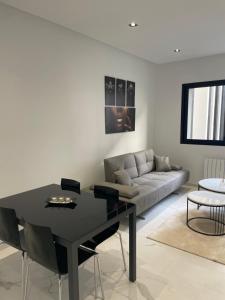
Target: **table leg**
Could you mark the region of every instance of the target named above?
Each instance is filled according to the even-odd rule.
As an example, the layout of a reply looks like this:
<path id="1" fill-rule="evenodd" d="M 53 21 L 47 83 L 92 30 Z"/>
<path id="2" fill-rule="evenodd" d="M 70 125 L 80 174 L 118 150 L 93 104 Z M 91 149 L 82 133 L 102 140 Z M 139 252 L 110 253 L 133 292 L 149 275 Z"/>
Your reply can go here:
<path id="1" fill-rule="evenodd" d="M 199 210 L 201 205 L 197 205 L 197 209 Z M 198 184 L 198 192 L 200 190 L 200 186 Z"/>
<path id="2" fill-rule="evenodd" d="M 129 279 L 131 282 L 135 282 L 136 280 L 136 212 L 134 212 L 129 215 Z"/>
<path id="3" fill-rule="evenodd" d="M 68 265 L 68 275 L 69 295 L 69 300 L 79 300 L 79 283 L 78 264 L 78 248 L 73 245 L 69 245 L 71 246 L 67 247 Z"/>

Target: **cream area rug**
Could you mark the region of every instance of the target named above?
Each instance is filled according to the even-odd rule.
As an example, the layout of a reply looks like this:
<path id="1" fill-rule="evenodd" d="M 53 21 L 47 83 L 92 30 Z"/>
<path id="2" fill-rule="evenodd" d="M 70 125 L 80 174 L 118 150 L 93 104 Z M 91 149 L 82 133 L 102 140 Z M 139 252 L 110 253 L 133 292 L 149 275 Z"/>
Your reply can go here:
<path id="1" fill-rule="evenodd" d="M 181 193 L 180 195 L 174 196 L 175 200 L 170 203 L 151 221 L 151 226 L 149 226 L 148 234 L 147 238 L 173 247 L 220 263 L 225 265 L 225 236 L 208 236 L 197 233 L 188 228 L 186 224 L 187 198 L 187 193 Z M 209 232 L 214 229 L 214 224 L 204 221 L 199 221 L 199 220 L 192 223 L 198 230 Z M 198 211 L 196 205 L 189 203 L 189 213 L 191 217 L 199 215 L 204 216 L 208 215 L 208 210 L 202 207 Z"/>

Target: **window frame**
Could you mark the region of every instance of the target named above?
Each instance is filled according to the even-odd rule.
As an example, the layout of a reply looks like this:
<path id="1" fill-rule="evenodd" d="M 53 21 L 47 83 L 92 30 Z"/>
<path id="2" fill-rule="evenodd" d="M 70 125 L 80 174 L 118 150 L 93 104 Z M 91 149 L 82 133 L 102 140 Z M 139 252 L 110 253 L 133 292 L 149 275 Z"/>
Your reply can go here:
<path id="1" fill-rule="evenodd" d="M 201 82 L 196 82 L 192 83 L 182 84 L 182 94 L 181 107 L 180 138 L 180 144 L 187 144 L 202 145 L 221 146 L 225 146 L 225 139 L 220 141 L 216 140 L 187 139 L 187 132 L 188 112 L 188 101 L 189 89 L 195 88 L 206 87 L 216 86 L 225 85 L 225 79 L 222 80 L 218 80 Z"/>

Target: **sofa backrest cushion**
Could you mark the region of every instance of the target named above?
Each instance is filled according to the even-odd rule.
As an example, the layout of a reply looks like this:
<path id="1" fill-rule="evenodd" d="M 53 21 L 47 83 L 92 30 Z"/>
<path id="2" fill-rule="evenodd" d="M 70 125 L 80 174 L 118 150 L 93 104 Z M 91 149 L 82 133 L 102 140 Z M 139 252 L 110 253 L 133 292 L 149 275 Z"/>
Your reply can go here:
<path id="1" fill-rule="evenodd" d="M 134 153 L 135 158 L 138 171 L 138 175 L 140 176 L 147 173 L 151 172 L 155 168 L 154 159 L 154 151 L 151 149 L 147 150 L 145 150 Z"/>
<path id="2" fill-rule="evenodd" d="M 105 179 L 106 181 L 115 183 L 115 176 L 114 172 L 120 170 L 126 170 L 130 177 L 130 178 L 134 178 L 138 177 L 138 172 L 134 155 L 135 154 L 129 153 L 127 154 L 126 154 L 105 159 L 104 161 L 105 173 Z"/>

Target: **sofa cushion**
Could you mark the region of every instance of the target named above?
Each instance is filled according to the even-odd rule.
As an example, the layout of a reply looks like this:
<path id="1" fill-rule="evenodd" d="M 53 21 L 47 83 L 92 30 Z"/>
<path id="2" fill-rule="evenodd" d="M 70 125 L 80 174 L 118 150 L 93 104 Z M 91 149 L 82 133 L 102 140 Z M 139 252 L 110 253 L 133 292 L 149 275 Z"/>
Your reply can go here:
<path id="1" fill-rule="evenodd" d="M 124 160 L 124 168 L 130 176 L 131 178 L 135 178 L 138 177 L 138 172 L 135 159 L 134 154 L 130 154 L 126 156 Z"/>
<path id="2" fill-rule="evenodd" d="M 171 168 L 170 161 L 168 156 L 157 156 L 156 154 L 155 159 L 156 167 L 156 171 L 161 172 L 166 172 L 171 170 Z"/>
<path id="3" fill-rule="evenodd" d="M 127 171 L 125 170 L 117 170 L 119 171 L 114 172 L 116 181 L 116 183 L 124 185 L 129 185 L 127 186 L 131 185 L 131 179 Z"/>
<path id="4" fill-rule="evenodd" d="M 147 160 L 147 163 L 150 169 L 150 172 L 154 170 L 155 168 L 154 153 L 153 149 L 149 149 L 145 151 Z"/>
<path id="5" fill-rule="evenodd" d="M 132 179 L 132 184 L 145 185 L 147 185 L 151 187 L 160 188 L 158 187 L 165 185 L 163 184 L 169 183 L 175 180 L 175 181 L 181 177 L 183 177 L 185 173 L 185 171 L 181 170 L 179 171 L 160 172 L 154 171 L 150 173 L 146 174 L 145 174 L 140 177 Z"/>
<path id="6" fill-rule="evenodd" d="M 136 204 L 137 214 L 138 215 L 145 211 L 164 198 L 174 191 L 181 187 L 181 185 L 188 181 L 189 176 L 189 172 L 186 170 L 179 170 L 181 171 L 158 172 L 154 171 L 137 178 L 132 179 L 132 183 L 138 185 L 139 194 L 129 201 Z"/>
<path id="7" fill-rule="evenodd" d="M 134 153 L 135 158 L 138 172 L 138 175 L 141 176 L 144 174 L 151 172 L 154 168 L 154 153 L 152 149 L 148 149 L 150 150 L 142 151 L 141 151 Z"/>
<path id="8" fill-rule="evenodd" d="M 138 173 L 135 159 L 134 154 L 129 153 L 127 154 L 126 154 L 109 158 L 105 159 L 104 162 L 105 174 L 105 178 L 107 182 L 115 182 L 116 181 L 114 172 L 122 169 L 126 170 L 131 178 L 133 178 L 138 177 Z"/>

